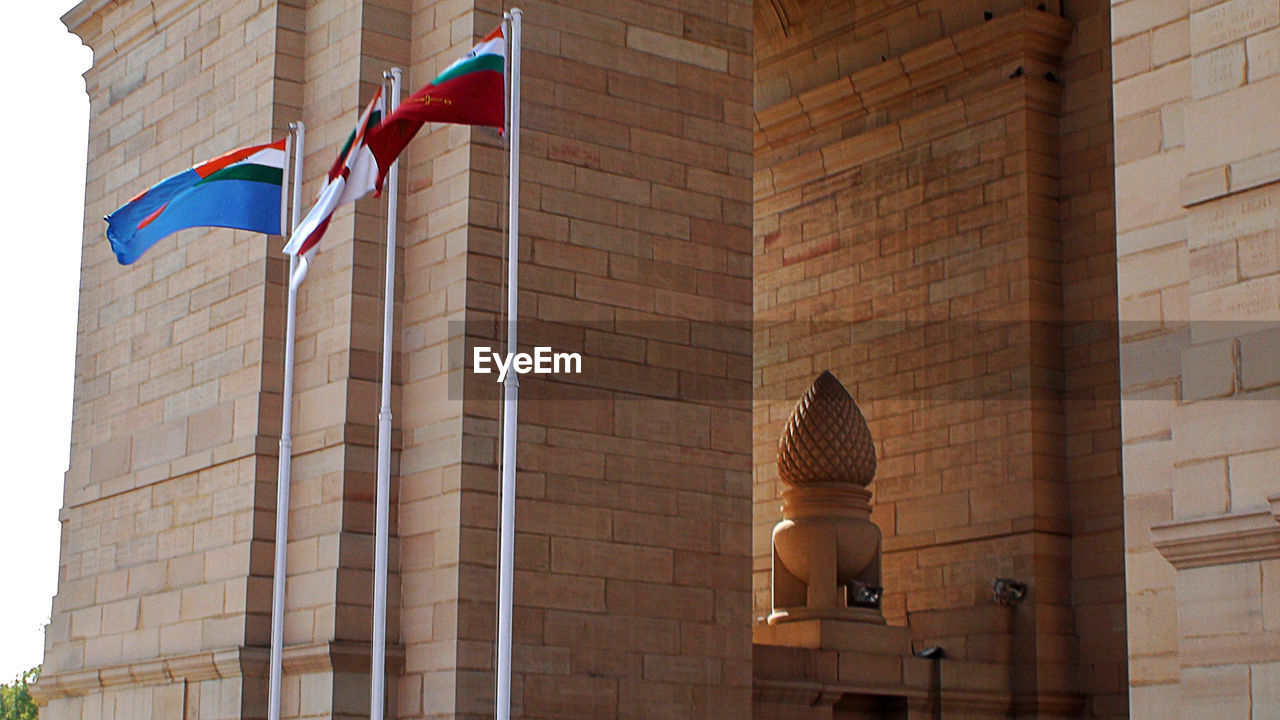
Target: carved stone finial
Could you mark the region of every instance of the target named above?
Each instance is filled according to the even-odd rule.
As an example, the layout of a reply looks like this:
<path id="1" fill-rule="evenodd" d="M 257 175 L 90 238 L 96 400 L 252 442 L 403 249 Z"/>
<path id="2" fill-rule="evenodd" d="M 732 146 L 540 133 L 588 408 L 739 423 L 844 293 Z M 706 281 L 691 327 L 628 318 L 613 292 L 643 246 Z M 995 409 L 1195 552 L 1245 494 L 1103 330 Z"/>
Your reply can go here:
<path id="1" fill-rule="evenodd" d="M 773 529 L 772 595 L 774 608 L 767 621 L 772 624 L 819 618 L 885 624 L 880 608 L 881 584 L 880 531 L 871 520 L 871 491 L 867 488 L 876 473 L 876 455 L 867 422 L 845 387 L 828 371 L 821 374 L 799 401 L 779 442 L 778 461 L 779 476 L 790 487 L 783 492 L 782 520 Z"/>
<path id="2" fill-rule="evenodd" d="M 777 463 L 780 479 L 791 487 L 830 482 L 853 483 L 865 487 L 873 480 L 876 468 L 876 455 L 871 435 L 866 421 L 855 401 L 838 379 L 829 371 L 824 371 L 813 383 L 794 409 L 779 442 Z"/>

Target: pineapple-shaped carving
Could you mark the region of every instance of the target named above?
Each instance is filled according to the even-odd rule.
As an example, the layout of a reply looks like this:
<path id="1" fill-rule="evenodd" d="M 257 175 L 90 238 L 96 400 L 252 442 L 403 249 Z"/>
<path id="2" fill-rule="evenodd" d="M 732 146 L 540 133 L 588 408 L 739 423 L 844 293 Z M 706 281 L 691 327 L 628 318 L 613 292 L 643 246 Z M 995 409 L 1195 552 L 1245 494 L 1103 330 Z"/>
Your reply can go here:
<path id="1" fill-rule="evenodd" d="M 824 371 L 813 383 L 797 404 L 779 441 L 777 464 L 780 478 L 789 486 L 796 487 L 817 483 L 839 482 L 856 484 L 865 487 L 871 483 L 876 469 L 876 454 L 867 422 L 849 392 L 830 371 Z"/>

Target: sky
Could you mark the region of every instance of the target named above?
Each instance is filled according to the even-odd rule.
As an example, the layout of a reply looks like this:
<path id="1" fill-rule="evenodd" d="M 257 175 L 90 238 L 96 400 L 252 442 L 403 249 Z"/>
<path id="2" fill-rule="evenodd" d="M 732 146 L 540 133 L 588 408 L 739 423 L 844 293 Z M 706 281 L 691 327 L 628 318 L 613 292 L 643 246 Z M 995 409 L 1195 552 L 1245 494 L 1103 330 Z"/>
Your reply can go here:
<path id="1" fill-rule="evenodd" d="M 0 326 L 0 455 L 5 466 L 0 478 L 0 573 L 5 587 L 0 590 L 0 683 L 42 662 L 44 625 L 48 622 L 57 576 L 61 490 L 68 463 L 87 138 L 88 102 L 82 75 L 91 63 L 91 53 L 58 20 L 77 0 L 38 0 L 34 2 L 5 2 L 0 10 L 0 86 L 8 110 L 0 114 L 0 137 L 6 138 L 6 171 L 0 174 L 0 213 L 7 227 L 0 242 L 6 260 L 0 267 Z"/>

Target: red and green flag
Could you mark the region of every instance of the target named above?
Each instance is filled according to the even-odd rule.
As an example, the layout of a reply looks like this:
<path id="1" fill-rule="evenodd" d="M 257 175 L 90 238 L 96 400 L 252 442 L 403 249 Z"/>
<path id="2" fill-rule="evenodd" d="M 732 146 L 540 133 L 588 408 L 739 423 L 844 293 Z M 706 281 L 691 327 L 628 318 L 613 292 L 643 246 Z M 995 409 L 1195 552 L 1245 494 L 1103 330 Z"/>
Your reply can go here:
<path id="1" fill-rule="evenodd" d="M 378 169 L 366 143 L 370 129 L 377 125 L 383 114 L 382 90 L 380 86 L 358 120 L 328 174 L 328 180 L 312 208 L 294 229 L 283 250 L 287 255 L 301 255 L 309 253 L 315 248 L 327 229 L 333 212 L 341 205 L 358 200 L 374 188 L 374 179 Z"/>
<path id="2" fill-rule="evenodd" d="M 497 127 L 502 128 L 504 124 L 504 71 L 506 60 L 506 42 L 500 26 L 484 38 L 466 55 L 453 63 L 428 84 L 407 98 L 378 126 L 370 130 L 366 143 L 376 159 L 378 167 L 377 187 L 381 188 L 384 179 L 394 161 L 426 122 L 436 122 Z"/>

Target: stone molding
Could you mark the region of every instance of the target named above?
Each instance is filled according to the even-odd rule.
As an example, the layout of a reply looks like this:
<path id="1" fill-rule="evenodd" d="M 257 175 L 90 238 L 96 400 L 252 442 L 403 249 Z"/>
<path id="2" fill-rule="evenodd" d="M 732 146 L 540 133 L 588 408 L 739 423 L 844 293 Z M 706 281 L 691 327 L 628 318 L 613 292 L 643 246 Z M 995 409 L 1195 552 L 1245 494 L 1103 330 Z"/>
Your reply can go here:
<path id="1" fill-rule="evenodd" d="M 907 52 L 880 65 L 859 70 L 848 76 L 805 92 L 755 113 L 758 129 L 770 145 L 786 143 L 788 137 L 857 113 L 896 102 L 930 88 L 971 83 L 976 70 L 1027 59 L 1056 69 L 1071 38 L 1073 27 L 1067 20 L 1049 13 L 1030 10 L 1021 10 Z"/>
<path id="2" fill-rule="evenodd" d="M 1280 182 L 1280 152 L 1265 155 L 1194 173 L 1181 181 L 1180 187 L 1182 206 L 1188 208 L 1264 186 Z"/>
<path id="3" fill-rule="evenodd" d="M 241 646 L 157 659 L 72 671 L 41 676 L 31 690 L 32 695 L 41 706 L 53 699 L 86 695 L 106 689 L 162 685 L 182 681 L 200 681 L 240 677 L 266 677 L 270 651 L 266 648 Z M 368 642 L 328 641 L 319 643 L 285 647 L 282 660 L 285 675 L 297 675 L 328 672 L 368 672 L 370 648 Z M 395 675 L 403 665 L 404 648 L 398 645 L 388 646 L 388 672 Z"/>
<path id="4" fill-rule="evenodd" d="M 82 487 L 67 491 L 67 497 L 59 513 L 59 521 L 70 520 L 72 511 L 93 503 L 115 499 L 143 489 L 225 465 L 251 459 L 274 459 L 278 457 L 279 439 L 259 434 L 254 434 L 233 440 L 211 449 L 196 452 L 118 475 L 110 479 L 112 486 L 104 491 L 106 481 L 91 482 Z M 303 453 L 294 452 L 293 457 L 298 459 Z"/>
<path id="5" fill-rule="evenodd" d="M 198 0 L 181 0 L 160 8 L 158 13 L 154 2 L 139 6 L 133 13 L 112 27 L 106 37 L 102 31 L 103 19 L 105 15 L 125 4 L 125 0 L 84 0 L 62 16 L 61 20 L 70 32 L 80 37 L 83 43 L 95 51 L 94 67 L 100 64 L 102 55 L 124 53 L 134 45 L 153 34 L 176 16 L 198 4 Z"/>
<path id="6" fill-rule="evenodd" d="M 1270 509 L 1177 521 L 1155 525 L 1151 529 L 1152 543 L 1166 560 L 1178 570 L 1191 568 L 1280 558 L 1280 495 L 1269 497 Z"/>
<path id="7" fill-rule="evenodd" d="M 900 697 L 911 703 L 922 703 L 928 701 L 928 693 L 925 689 L 867 684 L 835 684 L 806 680 L 776 679 L 755 677 L 753 681 L 753 702 L 812 707 L 831 707 L 842 699 L 846 694 Z M 960 693 L 964 695 L 979 695 L 983 697 L 998 697 L 1003 699 L 1003 708 L 1008 704 L 1008 694 Z"/>
<path id="8" fill-rule="evenodd" d="M 829 139 L 817 147 L 801 147 L 797 153 L 758 164 L 753 176 L 758 213 L 784 209 L 786 202 L 803 202 L 798 188 L 902 150 L 935 127 L 954 119 L 959 102 L 1033 110 L 1057 116 L 1062 86 L 1043 78 L 1048 71 L 1057 69 L 1072 28 L 1063 18 L 1036 11 L 1021 11 L 907 53 L 891 62 L 868 68 L 756 113 L 756 152 L 790 146 L 799 134 L 825 133 L 834 125 L 865 121 L 858 130 Z M 916 94 L 946 88 L 946 97 L 933 106 L 918 107 L 909 102 Z M 785 203 L 777 209 L 767 203 Z M 896 106 L 902 113 L 885 110 Z"/>
<path id="9" fill-rule="evenodd" d="M 1012 694 L 997 690 L 955 690 L 943 688 L 936 692 L 923 688 L 910 688 L 864 684 L 835 684 L 806 680 L 770 679 L 755 677 L 753 681 L 753 703 L 831 708 L 847 696 L 873 696 L 902 698 L 912 710 L 923 712 L 939 704 L 943 713 L 964 712 L 1002 716 L 1009 714 L 1011 707 L 1016 709 L 1018 715 L 1067 718 L 1078 716 L 1085 704 L 1081 695 L 1070 693 Z"/>
<path id="10" fill-rule="evenodd" d="M 96 39 L 100 29 L 100 22 L 102 15 L 120 5 L 120 0 L 83 0 L 61 16 L 61 21 L 71 33 L 75 34 L 88 44 L 91 38 Z M 99 22 L 96 26 L 91 24 L 95 20 Z"/>
<path id="11" fill-rule="evenodd" d="M 217 447 L 192 453 L 116 476 L 111 481 L 121 486 L 103 492 L 103 482 L 93 482 L 69 492 L 68 497 L 60 511 L 59 520 L 69 520 L 71 511 L 93 503 L 112 499 L 143 489 L 224 465 L 251 459 L 279 461 L 279 437 L 254 434 L 232 440 Z M 346 445 L 354 445 L 372 448 L 376 446 L 363 434 L 351 432 L 359 424 L 345 423 L 338 433 L 329 432 L 330 427 L 309 433 L 302 447 L 295 441 L 292 457 L 295 462 L 304 457 Z M 398 431 L 393 437 L 392 452 L 399 452 L 401 444 Z"/>

